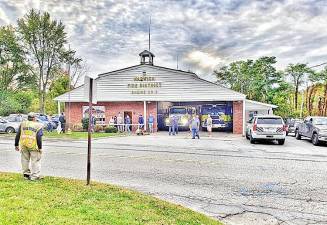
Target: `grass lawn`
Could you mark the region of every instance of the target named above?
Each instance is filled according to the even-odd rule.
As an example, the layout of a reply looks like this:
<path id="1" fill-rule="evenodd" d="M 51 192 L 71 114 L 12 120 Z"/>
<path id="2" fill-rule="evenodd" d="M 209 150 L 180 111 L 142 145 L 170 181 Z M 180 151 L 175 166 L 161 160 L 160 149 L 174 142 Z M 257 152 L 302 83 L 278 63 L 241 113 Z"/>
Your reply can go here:
<path id="1" fill-rule="evenodd" d="M 93 183 L 90 187 L 86 186 L 84 181 L 47 177 L 44 180 L 35 182 L 24 180 L 20 174 L 4 173 L 0 173 L 0 224 L 38 225 L 39 224 L 70 224 L 75 225 L 88 224 L 154 224 L 179 224 L 183 225 L 190 224 L 222 224 L 201 214 L 177 205 L 171 204 L 137 192 L 120 188 L 115 186 L 97 183 Z"/>
<path id="2" fill-rule="evenodd" d="M 58 138 L 75 139 L 87 139 L 88 135 L 88 132 L 71 132 L 70 134 L 66 133 L 61 133 L 59 135 L 56 131 L 50 132 L 44 131 L 44 137 L 49 138 Z M 125 134 L 117 133 L 101 133 L 95 132 L 97 133 L 92 133 L 92 138 L 110 137 L 121 136 Z"/>

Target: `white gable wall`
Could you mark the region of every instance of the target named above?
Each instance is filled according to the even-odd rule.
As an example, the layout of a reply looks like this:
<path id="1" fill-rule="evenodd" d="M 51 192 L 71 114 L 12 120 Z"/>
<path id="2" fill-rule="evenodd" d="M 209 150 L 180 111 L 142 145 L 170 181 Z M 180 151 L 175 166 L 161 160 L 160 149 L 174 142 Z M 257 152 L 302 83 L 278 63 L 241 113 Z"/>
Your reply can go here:
<path id="1" fill-rule="evenodd" d="M 229 89 L 198 78 L 195 74 L 171 69 L 148 65 L 139 65 L 136 66 L 117 71 L 99 75 L 97 79 L 97 100 L 102 102 L 127 101 L 172 101 L 176 102 L 191 101 L 236 101 L 245 99 L 245 95 L 231 90 Z M 146 83 L 161 82 L 161 88 L 143 88 L 143 90 L 157 90 L 158 94 L 132 94 L 132 89 L 127 87 L 129 83 L 141 83 L 134 81 L 134 78 L 142 75 L 145 70 L 147 76 L 156 78 L 154 81 L 143 81 L 142 83 Z M 83 102 L 87 101 L 84 95 L 84 87 L 82 86 L 71 91 L 69 99 L 67 93 L 54 99 L 63 102 L 68 102 L 69 100 L 72 102 Z"/>

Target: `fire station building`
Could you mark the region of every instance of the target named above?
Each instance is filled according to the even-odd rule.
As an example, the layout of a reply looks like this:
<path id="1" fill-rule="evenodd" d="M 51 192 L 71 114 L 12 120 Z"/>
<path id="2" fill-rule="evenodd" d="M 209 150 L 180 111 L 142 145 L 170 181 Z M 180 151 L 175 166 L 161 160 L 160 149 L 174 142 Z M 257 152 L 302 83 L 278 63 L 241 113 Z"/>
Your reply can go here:
<path id="1" fill-rule="evenodd" d="M 96 92 L 97 104 L 94 104 L 93 109 L 98 123 L 103 125 L 108 124 L 110 119 L 119 113 L 123 116 L 129 115 L 133 124 L 137 124 L 139 115 L 143 114 L 146 128 L 146 121 L 150 114 L 156 118 L 154 124 L 155 130 L 161 129 L 163 125 L 165 117 L 169 112 L 169 108 L 174 106 L 183 107 L 191 106 L 197 109 L 203 105 L 211 105 L 218 106 L 220 111 L 217 115 L 224 116 L 229 119 L 231 126 L 229 131 L 235 134 L 243 134 L 247 118 L 259 111 L 264 113 L 271 114 L 273 109 L 277 106 L 247 100 L 245 95 L 222 86 L 200 78 L 195 73 L 158 66 L 153 63 L 154 55 L 150 52 L 146 50 L 139 54 L 140 58 L 140 64 L 126 68 L 101 74 L 96 78 Z M 81 123 L 82 118 L 88 113 L 88 99 L 85 94 L 84 85 L 83 85 L 71 91 L 55 98 L 56 101 L 65 103 L 65 111 L 67 123 L 74 124 Z M 68 113 L 70 116 L 70 121 L 68 121 Z M 247 110 L 247 102 L 250 107 Z"/>

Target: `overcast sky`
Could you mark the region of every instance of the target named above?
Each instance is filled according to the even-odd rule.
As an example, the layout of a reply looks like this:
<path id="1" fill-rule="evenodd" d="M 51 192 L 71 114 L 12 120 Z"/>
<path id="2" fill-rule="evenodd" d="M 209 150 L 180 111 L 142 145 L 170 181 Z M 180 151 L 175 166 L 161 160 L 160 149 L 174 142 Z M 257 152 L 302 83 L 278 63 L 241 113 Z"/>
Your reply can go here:
<path id="1" fill-rule="evenodd" d="M 150 14 L 152 19 L 151 50 L 155 55 L 154 65 L 176 68 L 178 55 L 179 69 L 195 71 L 201 77 L 212 80 L 212 71 L 217 66 L 241 59 L 253 59 L 263 56 L 277 56 L 278 66 L 281 70 L 289 63 L 307 63 L 311 65 L 327 62 L 327 0 L 218 0 L 154 1 L 82 0 L 0 0 L 0 25 L 15 24 L 17 19 L 21 17 L 32 8 L 48 11 L 56 19 L 62 20 L 65 25 L 72 48 L 77 50 L 77 54 L 87 61 L 92 73 L 96 74 L 139 64 L 138 53 L 148 48 L 148 25 Z"/>

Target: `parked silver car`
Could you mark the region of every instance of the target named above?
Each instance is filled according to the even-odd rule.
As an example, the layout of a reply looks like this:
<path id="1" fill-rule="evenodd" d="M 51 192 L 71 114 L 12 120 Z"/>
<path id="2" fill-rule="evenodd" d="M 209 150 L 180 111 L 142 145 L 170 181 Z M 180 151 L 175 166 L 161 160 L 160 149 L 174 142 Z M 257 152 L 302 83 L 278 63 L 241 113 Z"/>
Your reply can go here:
<path id="1" fill-rule="evenodd" d="M 17 132 L 21 123 L 22 122 L 10 122 L 2 118 L 0 118 L 0 132 L 13 133 Z"/>
<path id="2" fill-rule="evenodd" d="M 301 136 L 310 138 L 314 146 L 315 145 L 319 145 L 321 141 L 322 142 L 327 142 L 327 117 L 307 117 L 303 122 L 298 124 L 295 131 L 295 138 L 299 140 L 303 137 Z"/>
<path id="3" fill-rule="evenodd" d="M 248 121 L 246 129 L 246 138 L 249 139 L 252 144 L 253 144 L 257 141 L 262 140 L 277 140 L 279 145 L 283 145 L 285 143 L 286 131 L 286 127 L 283 120 L 280 116 L 268 115 L 257 115 Z"/>

